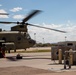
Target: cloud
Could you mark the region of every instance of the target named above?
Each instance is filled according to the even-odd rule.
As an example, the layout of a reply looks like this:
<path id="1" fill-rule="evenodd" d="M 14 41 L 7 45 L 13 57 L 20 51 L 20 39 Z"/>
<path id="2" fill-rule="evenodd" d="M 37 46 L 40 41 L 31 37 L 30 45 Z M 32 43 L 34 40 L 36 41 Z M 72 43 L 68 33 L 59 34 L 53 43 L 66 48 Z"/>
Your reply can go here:
<path id="1" fill-rule="evenodd" d="M 23 9 L 21 7 L 17 7 L 12 9 L 9 11 L 15 12 L 17 12 Z"/>
<path id="2" fill-rule="evenodd" d="M 2 6 L 1 3 L 0 6 Z"/>
<path id="3" fill-rule="evenodd" d="M 58 25 L 54 24 L 48 24 L 50 25 L 43 23 L 45 24 L 43 24 L 39 26 L 43 26 L 56 29 L 65 31 L 68 33 L 62 33 L 50 30 L 48 30 L 40 28 L 30 26 L 30 28 L 28 25 L 28 31 L 32 38 L 35 40 L 34 35 L 35 32 L 36 34 L 36 41 L 43 42 L 43 37 L 46 44 L 47 43 L 53 43 L 63 41 L 65 41 L 65 35 L 67 37 L 66 40 L 69 41 L 75 41 L 76 39 L 76 25 L 75 27 L 76 24 L 74 24 L 70 22 L 69 21 L 69 25 L 67 26 L 68 23 L 64 24 L 56 24 Z"/>
<path id="4" fill-rule="evenodd" d="M 0 15 L 0 18 L 10 18 L 6 15 Z M 0 13 L 7 13 L 4 9 L 0 9 Z"/>
<path id="5" fill-rule="evenodd" d="M 19 19 L 23 19 L 24 16 L 22 15 L 14 15 L 13 18 L 18 20 Z"/>

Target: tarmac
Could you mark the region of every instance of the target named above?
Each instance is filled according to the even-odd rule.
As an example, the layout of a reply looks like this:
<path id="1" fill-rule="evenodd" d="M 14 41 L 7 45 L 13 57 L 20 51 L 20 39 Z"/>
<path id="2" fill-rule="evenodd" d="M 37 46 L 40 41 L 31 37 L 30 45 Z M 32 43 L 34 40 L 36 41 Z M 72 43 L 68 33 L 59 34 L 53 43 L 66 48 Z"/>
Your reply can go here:
<path id="1" fill-rule="evenodd" d="M 71 70 L 70 68 L 69 70 L 67 65 L 67 69 L 64 69 L 64 64 L 59 64 L 59 61 L 57 60 L 53 61 L 55 60 L 51 60 L 51 52 L 42 52 L 40 53 L 21 53 L 21 57 L 22 56 L 24 57 L 21 59 L 16 59 L 16 55 L 19 53 L 12 53 L 8 54 L 7 52 L 6 57 L 7 58 L 1 58 L 0 61 L 0 68 L 13 67 L 18 66 L 16 67 L 20 66 L 24 66 L 36 68 L 41 69 L 48 70 L 56 72 L 66 72 L 70 71 L 68 72 L 72 71 L 76 71 L 76 66 L 71 66 Z"/>

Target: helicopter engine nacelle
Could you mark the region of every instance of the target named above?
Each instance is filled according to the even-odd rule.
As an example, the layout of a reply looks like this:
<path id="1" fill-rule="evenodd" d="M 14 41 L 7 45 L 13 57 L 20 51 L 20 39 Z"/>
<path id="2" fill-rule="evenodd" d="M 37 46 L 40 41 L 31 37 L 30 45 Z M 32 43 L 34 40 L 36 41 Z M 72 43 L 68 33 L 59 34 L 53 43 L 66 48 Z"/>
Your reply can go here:
<path id="1" fill-rule="evenodd" d="M 11 31 L 18 31 L 23 32 L 27 32 L 27 25 L 17 25 L 12 27 L 11 26 Z"/>

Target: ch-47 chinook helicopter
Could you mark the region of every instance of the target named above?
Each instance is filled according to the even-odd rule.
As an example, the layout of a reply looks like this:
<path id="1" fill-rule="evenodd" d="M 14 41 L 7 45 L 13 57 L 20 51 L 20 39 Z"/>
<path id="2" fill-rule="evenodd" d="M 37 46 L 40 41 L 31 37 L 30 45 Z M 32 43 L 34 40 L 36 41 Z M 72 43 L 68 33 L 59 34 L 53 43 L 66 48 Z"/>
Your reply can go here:
<path id="1" fill-rule="evenodd" d="M 1 44 L 5 44 L 7 46 L 7 48 L 10 53 L 10 51 L 11 49 L 14 49 L 14 51 L 16 52 L 16 49 L 25 49 L 26 50 L 26 48 L 28 48 L 31 47 L 35 45 L 36 41 L 32 39 L 31 39 L 30 35 L 28 34 L 27 26 L 29 25 L 29 26 L 35 26 L 35 27 L 44 28 L 44 29 L 54 30 L 54 31 L 62 32 L 62 33 L 65 33 L 65 31 L 61 31 L 62 30 L 52 29 L 52 28 L 42 27 L 42 26 L 37 26 L 37 25 L 34 25 L 29 23 L 26 23 L 28 20 L 40 12 L 40 10 L 34 10 L 30 14 L 22 20 L 22 22 L 3 22 L 3 21 L 0 21 L 0 23 L 2 23 L 2 24 L 18 24 L 16 26 L 11 27 L 11 31 L 2 31 L 2 30 L 0 30 L 0 40 L 3 40 L 5 42 Z M 13 45 L 11 46 L 11 45 Z M 13 46 L 13 47 L 12 47 Z"/>
<path id="2" fill-rule="evenodd" d="M 7 13 L 0 13 L 0 15 L 10 15 Z"/>

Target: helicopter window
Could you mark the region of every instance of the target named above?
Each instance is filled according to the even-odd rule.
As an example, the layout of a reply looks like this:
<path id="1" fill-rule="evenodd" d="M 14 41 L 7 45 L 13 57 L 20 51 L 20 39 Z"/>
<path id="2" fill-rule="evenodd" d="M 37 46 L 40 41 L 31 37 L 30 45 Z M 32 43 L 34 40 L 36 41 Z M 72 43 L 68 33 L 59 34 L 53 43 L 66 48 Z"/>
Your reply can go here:
<path id="1" fill-rule="evenodd" d="M 1 39 L 6 41 L 6 38 L 4 37 Z"/>
<path id="2" fill-rule="evenodd" d="M 26 37 L 26 33 L 24 33 L 24 37 Z"/>
<path id="3" fill-rule="evenodd" d="M 16 38 L 20 41 L 21 39 L 21 37 Z"/>
<path id="4" fill-rule="evenodd" d="M 25 38 L 30 39 L 31 39 L 30 35 L 28 33 L 27 35 L 26 33 Z"/>

